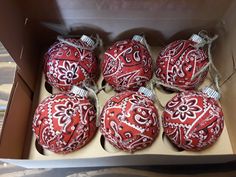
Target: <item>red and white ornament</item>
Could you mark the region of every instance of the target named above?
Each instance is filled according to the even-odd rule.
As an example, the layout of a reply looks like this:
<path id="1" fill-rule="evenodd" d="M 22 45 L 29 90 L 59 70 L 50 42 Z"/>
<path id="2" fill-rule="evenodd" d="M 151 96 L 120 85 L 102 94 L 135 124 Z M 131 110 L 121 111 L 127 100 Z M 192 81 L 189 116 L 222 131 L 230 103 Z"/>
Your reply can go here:
<path id="1" fill-rule="evenodd" d="M 104 59 L 102 63 L 102 70 L 104 78 L 108 84 L 112 86 L 116 91 L 133 90 L 137 91 L 139 87 L 143 86 L 151 79 L 152 75 L 152 59 L 149 52 L 144 44 L 144 38 L 138 35 L 135 35 L 132 40 L 125 40 L 116 42 L 115 44 L 108 48 L 104 55 Z"/>
<path id="2" fill-rule="evenodd" d="M 152 144 L 159 132 L 159 125 L 158 112 L 153 102 L 150 98 L 152 97 L 152 92 L 144 87 L 141 87 L 138 92 L 130 91 L 123 92 L 109 99 L 106 103 L 104 107 L 100 116 L 100 122 L 101 120 L 100 129 L 101 133 L 104 135 L 105 139 L 115 147 L 121 150 L 132 152 L 145 148 Z"/>
<path id="3" fill-rule="evenodd" d="M 206 77 L 208 72 L 208 68 L 203 72 L 199 75 L 194 78 L 195 74 L 208 64 L 208 57 L 206 53 L 201 46 L 199 49 L 196 45 L 206 42 L 200 36 L 193 34 L 189 40 L 180 40 L 172 42 L 163 49 L 161 51 L 156 61 L 157 68 L 156 73 L 157 78 L 161 83 L 176 87 L 184 90 L 193 89 L 200 85 Z"/>
<path id="4" fill-rule="evenodd" d="M 93 137 L 95 134 L 97 129 L 96 126 L 96 112 L 94 106 L 90 102 L 87 97 L 87 91 L 74 86 L 71 93 L 61 93 L 57 94 L 47 97 L 44 101 L 40 103 L 35 112 L 32 127 L 33 127 L 33 131 L 39 144 L 44 148 L 57 153 L 68 153 L 79 149 L 86 145 Z"/>
<path id="5" fill-rule="evenodd" d="M 201 92 L 191 91 L 181 92 L 174 97 L 167 103 L 164 111 L 162 117 L 164 131 L 167 137 L 176 145 L 180 148 L 187 150 L 195 151 L 199 151 L 207 148 L 216 142 L 216 141 L 221 134 L 224 126 L 223 115 L 222 109 L 216 99 L 219 98 L 219 93 L 210 88 L 206 88 Z"/>
<path id="6" fill-rule="evenodd" d="M 95 45 L 93 40 L 84 34 L 80 39 L 69 38 L 62 41 L 56 43 L 52 45 L 44 57 L 45 62 L 44 69 L 45 76 L 48 83 L 62 91 L 69 91 L 72 87 L 73 84 L 79 86 L 85 81 L 90 81 L 96 79 L 97 71 L 97 60 L 94 53 L 91 49 Z"/>

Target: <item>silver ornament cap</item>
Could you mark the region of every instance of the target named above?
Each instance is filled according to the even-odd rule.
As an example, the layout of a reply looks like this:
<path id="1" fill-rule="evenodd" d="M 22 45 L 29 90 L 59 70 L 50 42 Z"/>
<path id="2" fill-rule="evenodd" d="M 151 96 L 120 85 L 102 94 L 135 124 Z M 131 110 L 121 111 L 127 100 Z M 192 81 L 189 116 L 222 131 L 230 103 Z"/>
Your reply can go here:
<path id="1" fill-rule="evenodd" d="M 220 93 L 216 91 L 210 87 L 207 87 L 203 88 L 202 92 L 206 94 L 207 96 L 216 99 L 214 100 L 219 100 L 220 98 Z"/>
<path id="2" fill-rule="evenodd" d="M 74 85 L 75 86 L 72 86 L 71 92 L 75 94 L 76 95 L 80 96 L 81 97 L 87 97 L 88 93 L 89 92 L 79 87 Z"/>
<path id="3" fill-rule="evenodd" d="M 140 93 L 144 94 L 144 95 L 152 100 L 155 100 L 155 96 L 153 92 L 149 89 L 145 87 L 140 87 L 138 91 Z"/>
<path id="4" fill-rule="evenodd" d="M 82 35 L 80 39 L 82 41 L 86 43 L 90 46 L 94 46 L 95 44 L 95 43 L 91 38 L 86 35 Z"/>
<path id="5" fill-rule="evenodd" d="M 140 42 L 140 43 L 144 45 L 144 37 L 139 35 L 134 35 L 132 39 L 134 41 Z"/>
<path id="6" fill-rule="evenodd" d="M 194 34 L 188 39 L 198 44 L 205 43 L 206 41 L 200 36 L 196 34 Z"/>

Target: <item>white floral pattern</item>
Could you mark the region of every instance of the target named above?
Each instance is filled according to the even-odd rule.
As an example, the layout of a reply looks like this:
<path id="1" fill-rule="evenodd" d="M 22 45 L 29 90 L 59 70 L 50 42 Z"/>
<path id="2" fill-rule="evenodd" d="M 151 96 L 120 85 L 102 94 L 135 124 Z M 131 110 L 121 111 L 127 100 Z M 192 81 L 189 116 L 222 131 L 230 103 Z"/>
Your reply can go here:
<path id="1" fill-rule="evenodd" d="M 188 119 L 196 119 L 198 111 L 199 112 L 201 112 L 202 109 L 198 106 L 197 101 L 197 99 L 193 98 L 191 99 L 182 99 L 184 100 L 179 99 L 175 99 L 168 103 L 167 107 L 173 107 L 174 104 L 175 106 L 174 111 L 172 119 L 179 119 L 181 122 L 185 122 L 187 118 Z"/>
<path id="2" fill-rule="evenodd" d="M 54 117 L 57 118 L 58 118 L 58 124 L 60 125 L 64 125 L 66 121 L 72 117 L 76 113 L 76 109 L 78 106 L 79 105 L 72 103 L 74 102 L 69 101 L 64 104 L 59 104 L 55 106 L 56 112 L 54 113 Z"/>
<path id="3" fill-rule="evenodd" d="M 71 84 L 73 80 L 78 78 L 77 70 L 78 68 L 76 63 L 71 63 L 67 61 L 65 61 L 63 65 L 64 66 L 58 66 L 59 72 L 59 79 L 63 80 L 67 83 L 65 84 Z"/>
<path id="4" fill-rule="evenodd" d="M 182 122 L 184 122 L 186 119 L 191 118 L 189 119 L 194 119 L 198 116 L 195 115 L 202 110 L 201 109 L 197 104 L 197 100 L 194 98 L 186 100 L 184 99 L 183 101 L 179 102 L 177 107 L 176 108 L 174 113 L 173 114 L 173 119 L 178 119 Z"/>

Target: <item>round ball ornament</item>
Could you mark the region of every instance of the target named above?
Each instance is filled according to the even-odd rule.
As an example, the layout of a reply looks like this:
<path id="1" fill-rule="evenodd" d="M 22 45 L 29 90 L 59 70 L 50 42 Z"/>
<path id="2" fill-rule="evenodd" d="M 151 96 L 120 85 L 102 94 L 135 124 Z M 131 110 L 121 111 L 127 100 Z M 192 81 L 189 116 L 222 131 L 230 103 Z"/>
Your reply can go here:
<path id="1" fill-rule="evenodd" d="M 103 76 L 106 82 L 110 85 L 117 91 L 131 90 L 136 91 L 142 86 L 144 86 L 151 79 L 152 75 L 152 59 L 150 54 L 148 50 L 145 45 L 145 40 L 142 36 L 136 35 L 131 40 L 127 40 L 119 41 L 107 49 L 104 55 L 104 59 L 102 63 L 102 70 Z"/>
<path id="2" fill-rule="evenodd" d="M 221 134 L 223 130 L 224 124 L 222 108 L 217 101 L 219 98 L 219 93 L 212 89 L 208 87 L 200 91 L 190 91 L 180 92 L 167 103 L 164 111 L 162 117 L 163 125 L 165 134 L 171 142 L 181 149 L 192 151 L 198 151 L 203 150 L 209 147 L 215 143 Z"/>
<path id="3" fill-rule="evenodd" d="M 206 67 L 209 61 L 206 52 L 201 44 L 207 43 L 204 39 L 198 35 L 194 34 L 190 38 L 189 40 L 178 40 L 171 43 L 162 49 L 156 61 L 156 76 L 159 82 L 163 84 L 164 86 L 167 85 L 166 87 L 174 87 L 183 90 L 189 90 L 194 89 L 200 85 L 205 79 L 208 73 L 208 67 Z M 196 47 L 200 45 L 202 47 Z"/>
<path id="4" fill-rule="evenodd" d="M 159 125 L 158 112 L 152 100 L 153 95 L 151 91 L 143 87 L 141 87 L 138 92 L 132 91 L 121 92 L 115 96 L 111 97 L 106 103 L 104 107 L 100 116 L 100 130 L 106 140 L 116 148 L 128 152 L 132 152 L 143 149 L 151 145 L 157 136 L 159 132 Z"/>
<path id="5" fill-rule="evenodd" d="M 71 38 L 65 39 L 59 38 L 59 42 L 54 43 L 47 52 L 44 57 L 45 62 L 44 67 L 44 71 L 47 82 L 52 86 L 62 91 L 70 91 L 73 85 L 81 86 L 84 81 L 89 82 L 96 80 L 96 73 L 98 65 L 97 60 L 93 51 L 95 43 L 91 38 L 83 34 L 80 39 Z"/>
<path id="6" fill-rule="evenodd" d="M 50 96 L 40 103 L 35 112 L 32 127 L 38 143 L 44 148 L 56 153 L 61 153 L 65 154 L 79 149 L 86 145 L 93 137 L 95 134 L 97 129 L 96 126 L 96 114 L 95 107 L 92 105 L 87 97 L 87 91 L 79 88 L 80 87 L 73 86 L 71 93 L 61 93 Z"/>

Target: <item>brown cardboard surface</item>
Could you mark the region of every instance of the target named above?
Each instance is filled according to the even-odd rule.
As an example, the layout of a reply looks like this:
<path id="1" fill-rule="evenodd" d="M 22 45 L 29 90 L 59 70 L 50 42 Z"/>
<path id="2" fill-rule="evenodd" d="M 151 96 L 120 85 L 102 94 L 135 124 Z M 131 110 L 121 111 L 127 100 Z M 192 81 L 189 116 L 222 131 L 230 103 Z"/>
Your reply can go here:
<path id="1" fill-rule="evenodd" d="M 222 93 L 224 96 L 223 98 L 222 96 L 222 101 L 223 109 L 225 117 L 227 117 L 226 123 L 229 128 L 229 130 L 230 140 L 233 147 L 234 155 L 236 152 L 236 137 L 235 139 L 236 133 L 235 131 L 236 121 L 235 107 L 236 103 L 236 90 L 235 92 L 236 84 L 236 73 L 232 75 L 222 87 Z"/>
<path id="2" fill-rule="evenodd" d="M 213 49 L 214 53 L 214 62 L 217 67 L 219 70 L 222 77 L 221 80 L 223 82 L 228 79 L 235 70 L 236 68 L 235 64 L 236 60 L 235 58 L 236 54 L 236 30 L 235 32 L 236 25 L 235 20 L 236 12 L 235 10 L 236 6 L 236 2 L 234 1 L 222 19 L 221 18 L 219 22 L 217 25 L 217 33 L 219 34 L 219 38 L 216 42 L 215 48 Z"/>
<path id="3" fill-rule="evenodd" d="M 37 64 L 40 62 L 35 60 L 35 56 L 37 53 L 34 47 L 35 46 L 30 39 L 30 31 L 27 25 L 29 19 L 25 17 L 21 8 L 20 2 L 16 1 L 2 1 L 0 7 L 0 21 L 1 25 L 0 32 L 0 40 L 18 66 L 18 72 L 22 77 L 29 87 L 33 90 L 34 88 L 36 73 L 33 72 L 37 70 Z"/>
<path id="4" fill-rule="evenodd" d="M 23 31 L 24 19 L 22 14 L 18 3 L 11 1 L 3 1 L 2 3 L 1 1 L 0 12 L 0 20 L 1 24 L 0 33 L 0 39 L 3 45 L 4 45 L 8 52 L 12 57 L 18 65 L 19 67 L 21 66 L 20 57 L 21 50 L 23 41 Z M 11 39 L 16 39 L 14 40 L 9 40 Z"/>
<path id="5" fill-rule="evenodd" d="M 228 10 L 225 15 L 222 21 L 225 25 L 226 27 L 225 29 L 227 33 L 229 33 L 231 40 L 232 55 L 234 62 L 234 69 L 236 69 L 235 62 L 236 64 L 236 57 L 235 59 L 236 53 L 236 30 L 235 32 L 236 25 L 235 21 L 236 11 L 235 12 L 236 5 L 236 1 L 233 1 L 233 2 Z"/>
<path id="6" fill-rule="evenodd" d="M 6 113 L 2 132 L 1 136 L 0 147 L 0 155 L 1 157 L 10 158 L 21 158 L 24 147 L 24 142 L 28 124 L 29 114 L 28 114 L 31 109 L 31 107 L 32 99 L 31 101 L 32 94 L 29 89 L 22 80 L 18 73 L 16 72 L 15 80 L 14 83 L 11 96 L 11 100 L 9 104 L 8 105 L 8 110 L 12 110 Z"/>
<path id="7" fill-rule="evenodd" d="M 36 2 L 28 1 L 25 5 L 25 9 L 32 20 L 38 21 L 55 22 L 63 24 L 69 30 L 70 28 L 75 29 L 82 26 L 88 26 L 100 28 L 106 30 L 112 38 L 123 32 L 128 30 L 142 27 L 156 29 L 162 33 L 166 39 L 180 31 L 188 29 L 203 27 L 214 25 L 216 21 L 222 17 L 232 1 L 230 0 L 220 0 L 216 1 L 210 0 L 206 1 L 202 0 L 198 0 L 190 1 L 186 0 L 176 3 L 176 1 L 171 0 L 165 1 L 159 0 L 141 1 L 137 0 L 125 1 L 119 1 L 119 3 L 115 0 L 102 0 L 104 1 L 96 0 L 89 1 L 79 0 L 73 0 L 69 2 L 61 0 L 56 0 L 49 3 L 45 1 Z M 50 10 L 50 15 L 46 12 Z M 212 13 L 212 9 L 214 9 L 214 13 Z"/>

